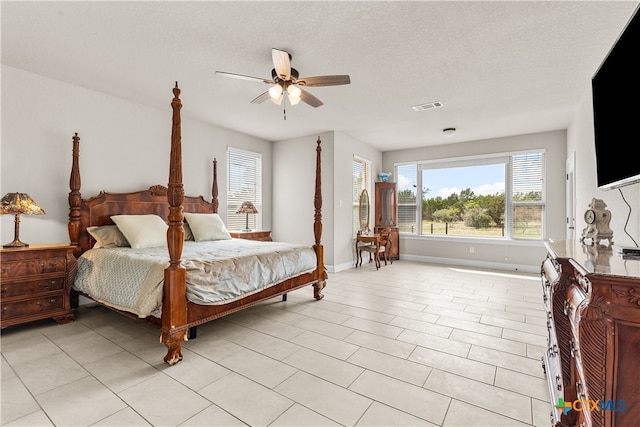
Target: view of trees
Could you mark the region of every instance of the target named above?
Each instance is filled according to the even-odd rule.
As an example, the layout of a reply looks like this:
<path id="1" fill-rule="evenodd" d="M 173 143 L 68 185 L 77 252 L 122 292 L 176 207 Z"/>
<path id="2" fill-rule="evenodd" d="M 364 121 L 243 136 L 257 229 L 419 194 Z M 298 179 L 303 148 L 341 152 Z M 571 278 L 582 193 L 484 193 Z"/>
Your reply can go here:
<path id="1" fill-rule="evenodd" d="M 463 222 L 466 227 L 481 228 L 492 227 L 503 228 L 505 218 L 505 196 L 504 192 L 491 195 L 477 195 L 468 187 L 459 193 L 454 193 L 445 198 L 438 196 L 427 199 L 428 189 L 422 192 L 426 195 L 422 199 L 422 221 L 445 223 Z M 398 204 L 415 205 L 417 196 L 410 190 L 406 189 L 399 192 L 398 197 Z M 514 194 L 514 202 L 541 201 L 541 193 L 537 191 L 532 191 L 525 194 Z"/>

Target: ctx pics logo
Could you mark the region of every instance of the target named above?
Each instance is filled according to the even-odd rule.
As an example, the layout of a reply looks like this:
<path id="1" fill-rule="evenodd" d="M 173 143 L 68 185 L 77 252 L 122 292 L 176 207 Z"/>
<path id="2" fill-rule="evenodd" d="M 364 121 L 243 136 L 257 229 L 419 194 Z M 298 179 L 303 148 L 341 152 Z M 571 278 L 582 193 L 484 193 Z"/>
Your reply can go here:
<path id="1" fill-rule="evenodd" d="M 595 400 L 575 400 L 572 402 L 565 402 L 563 398 L 558 398 L 558 402 L 555 406 L 558 410 L 562 410 L 565 415 L 572 409 L 575 411 L 622 411 L 626 410 L 626 406 L 624 400 L 615 401 L 611 400 L 606 401 L 602 400 L 599 401 Z"/>

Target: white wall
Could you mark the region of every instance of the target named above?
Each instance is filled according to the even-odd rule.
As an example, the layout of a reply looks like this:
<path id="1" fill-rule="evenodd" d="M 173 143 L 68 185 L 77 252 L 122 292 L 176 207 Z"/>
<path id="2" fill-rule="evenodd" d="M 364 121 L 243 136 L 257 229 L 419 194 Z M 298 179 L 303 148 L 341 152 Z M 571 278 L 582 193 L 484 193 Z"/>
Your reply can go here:
<path id="1" fill-rule="evenodd" d="M 383 153 L 383 168 L 392 171 L 395 163 L 420 160 L 427 160 L 492 153 L 500 153 L 536 149 L 544 149 L 546 153 L 546 202 L 545 213 L 546 237 L 557 240 L 564 238 L 565 186 L 566 131 L 555 131 L 469 142 L 393 151 Z M 479 266 L 511 270 L 519 270 L 537 272 L 546 253 L 542 241 L 518 241 L 491 239 L 478 239 L 429 236 L 418 236 L 401 233 L 400 240 L 400 253 L 401 259 L 473 266 Z M 469 251 L 473 246 L 473 254 Z"/>
<path id="2" fill-rule="evenodd" d="M 576 237 L 580 236 L 582 230 L 586 225 L 583 219 L 583 214 L 594 197 L 603 200 L 611 212 L 611 222 L 610 227 L 614 233 L 613 240 L 616 245 L 633 246 L 640 243 L 640 183 L 612 190 L 604 191 L 597 189 L 595 146 L 591 92 L 588 90 L 575 117 L 568 129 L 567 157 L 575 151 L 576 161 Z M 637 155 L 634 151 L 634 143 L 630 142 L 628 152 L 620 153 L 621 161 L 639 161 Z M 630 136 L 630 141 L 636 141 L 638 137 Z M 631 208 L 624 202 L 622 194 Z M 625 156 L 632 156 L 625 160 Z"/>
<path id="3" fill-rule="evenodd" d="M 20 228 L 20 239 L 28 243 L 68 242 L 68 200 L 73 134 L 77 131 L 81 139 L 80 146 L 81 191 L 84 197 L 95 195 L 102 190 L 117 192 L 137 191 L 156 184 L 167 185 L 168 176 L 172 110 L 170 106 L 174 82 L 167 82 L 167 86 L 157 89 L 166 93 L 166 109 L 158 109 L 135 103 L 2 65 L 2 107 L 0 196 L 10 192 L 27 192 L 47 213 L 43 216 L 22 216 Z M 228 145 L 263 153 L 263 172 L 267 178 L 271 176 L 272 154 L 272 143 L 243 134 L 189 119 L 189 93 L 182 92 L 181 97 L 183 102 L 182 117 L 183 179 L 186 195 L 201 195 L 211 200 L 212 159 L 217 156 L 221 208 L 226 205 L 226 149 Z M 271 179 L 264 182 L 263 227 L 271 228 Z M 13 240 L 13 215 L 5 215 L 0 219 L 2 244 Z"/>

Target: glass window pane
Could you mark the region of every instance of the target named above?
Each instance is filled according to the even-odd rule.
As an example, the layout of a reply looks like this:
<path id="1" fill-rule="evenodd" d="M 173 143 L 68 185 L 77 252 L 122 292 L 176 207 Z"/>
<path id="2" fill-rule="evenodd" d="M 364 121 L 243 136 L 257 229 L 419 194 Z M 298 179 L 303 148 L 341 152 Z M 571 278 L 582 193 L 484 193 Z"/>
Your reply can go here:
<path id="1" fill-rule="evenodd" d="M 416 197 L 417 183 L 417 164 L 406 164 L 404 165 L 398 165 L 396 169 L 398 196 L 397 200 L 398 208 L 398 227 L 400 232 L 417 233 L 417 201 Z"/>
<path id="2" fill-rule="evenodd" d="M 543 208 L 541 205 L 515 205 L 512 210 L 513 222 L 513 238 L 528 239 L 543 239 L 543 233 L 542 218 Z"/>
<path id="3" fill-rule="evenodd" d="M 422 213 L 422 234 L 428 234 L 483 237 L 504 237 L 505 201 L 504 197 L 505 185 L 505 164 L 501 163 L 483 164 L 473 166 L 451 167 L 432 169 L 427 164 L 422 171 L 422 190 L 423 194 Z"/>

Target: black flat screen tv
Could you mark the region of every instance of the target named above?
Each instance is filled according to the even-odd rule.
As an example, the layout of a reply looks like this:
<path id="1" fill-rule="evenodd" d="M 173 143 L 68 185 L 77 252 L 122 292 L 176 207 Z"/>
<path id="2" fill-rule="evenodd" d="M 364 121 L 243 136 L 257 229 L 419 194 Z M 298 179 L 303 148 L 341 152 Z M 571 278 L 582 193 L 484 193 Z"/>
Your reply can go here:
<path id="1" fill-rule="evenodd" d="M 597 174 L 597 187 L 602 190 L 608 190 L 640 182 L 640 157 L 637 153 L 640 146 L 640 18 L 639 7 L 637 7 L 629 22 L 593 77 L 592 82 L 592 94 Z"/>

